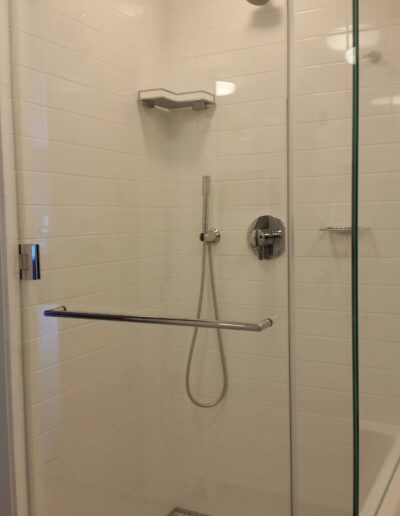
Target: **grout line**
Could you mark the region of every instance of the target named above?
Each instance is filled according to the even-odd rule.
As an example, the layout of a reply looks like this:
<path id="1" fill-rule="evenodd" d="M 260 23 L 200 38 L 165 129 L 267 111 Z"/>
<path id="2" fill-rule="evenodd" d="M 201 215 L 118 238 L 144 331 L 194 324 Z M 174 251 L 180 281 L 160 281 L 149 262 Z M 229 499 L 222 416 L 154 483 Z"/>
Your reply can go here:
<path id="1" fill-rule="evenodd" d="M 70 178 L 80 178 L 106 180 L 114 182 L 128 182 L 144 184 L 150 184 L 165 187 L 171 190 L 177 187 L 191 187 L 197 190 L 201 188 L 201 182 L 196 176 L 196 180 L 183 182 L 179 181 L 170 181 L 164 177 L 157 180 L 151 180 L 144 178 L 139 178 L 135 177 L 129 178 L 126 177 L 116 178 L 112 176 L 100 176 L 76 173 L 66 172 L 51 170 L 43 170 L 24 168 L 20 172 L 27 174 L 45 174 L 55 176 L 66 176 Z M 282 174 L 263 178 L 251 178 L 227 179 L 215 178 L 212 183 L 222 186 L 226 184 L 255 184 L 267 184 L 273 181 L 278 181 L 282 182 L 287 179 Z M 269 153 L 257 154 L 257 156 L 265 156 L 266 159 L 269 154 L 276 154 L 280 156 L 284 153 L 274 151 Z M 173 205 L 169 208 L 192 208 L 192 205 L 178 206 Z M 210 160 L 217 160 L 218 158 L 211 157 Z M 161 175 L 167 175 L 167 171 L 164 172 Z M 155 159 L 159 160 L 159 158 L 148 158 Z M 160 161 L 169 161 L 168 159 Z M 214 195 L 218 197 L 218 193 Z M 200 204 L 197 206 L 200 208 Z"/>

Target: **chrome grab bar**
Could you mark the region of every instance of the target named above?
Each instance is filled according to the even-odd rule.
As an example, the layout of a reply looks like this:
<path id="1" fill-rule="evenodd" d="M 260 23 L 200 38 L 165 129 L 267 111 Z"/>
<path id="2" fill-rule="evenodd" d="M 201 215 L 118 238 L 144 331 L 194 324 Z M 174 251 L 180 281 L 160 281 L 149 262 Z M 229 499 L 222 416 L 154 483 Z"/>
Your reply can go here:
<path id="1" fill-rule="evenodd" d="M 234 330 L 243 331 L 260 332 L 273 325 L 273 320 L 268 318 L 257 323 L 229 322 L 227 321 L 215 321 L 195 319 L 168 318 L 144 316 L 123 315 L 117 314 L 70 311 L 64 306 L 55 308 L 44 311 L 44 316 L 49 317 L 79 319 L 112 321 L 136 323 L 153 324 L 177 326 L 192 327 L 209 328 L 223 330 Z"/>

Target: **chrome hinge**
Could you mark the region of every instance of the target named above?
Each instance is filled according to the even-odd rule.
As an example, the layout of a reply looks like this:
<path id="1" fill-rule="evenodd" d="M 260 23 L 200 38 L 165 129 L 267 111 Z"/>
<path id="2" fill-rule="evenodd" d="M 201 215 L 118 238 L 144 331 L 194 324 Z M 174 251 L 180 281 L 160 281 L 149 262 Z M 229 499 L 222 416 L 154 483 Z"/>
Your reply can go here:
<path id="1" fill-rule="evenodd" d="M 20 279 L 31 280 L 40 280 L 41 275 L 40 268 L 40 249 L 39 244 L 19 244 L 19 259 Z"/>

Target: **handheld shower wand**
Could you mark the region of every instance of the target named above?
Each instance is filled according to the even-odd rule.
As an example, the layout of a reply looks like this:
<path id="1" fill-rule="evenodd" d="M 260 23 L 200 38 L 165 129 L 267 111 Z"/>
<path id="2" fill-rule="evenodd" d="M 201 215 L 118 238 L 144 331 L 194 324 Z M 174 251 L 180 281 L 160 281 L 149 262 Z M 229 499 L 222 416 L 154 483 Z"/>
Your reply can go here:
<path id="1" fill-rule="evenodd" d="M 211 191 L 211 180 L 210 176 L 203 176 L 202 181 L 202 190 L 203 204 L 202 227 L 203 234 L 207 231 L 208 227 L 209 203 L 209 199 Z"/>
<path id="2" fill-rule="evenodd" d="M 219 320 L 219 313 L 213 263 L 212 244 L 216 244 L 220 239 L 220 232 L 216 229 L 209 229 L 208 225 L 209 213 L 210 183 L 211 183 L 210 176 L 203 176 L 202 183 L 203 208 L 202 221 L 202 232 L 200 235 L 200 239 L 203 243 L 201 271 L 201 280 L 196 317 L 200 320 L 201 316 L 204 295 L 207 257 L 208 256 L 210 280 L 211 290 L 215 319 Z M 217 398 L 213 401 L 209 403 L 204 403 L 195 398 L 192 392 L 190 383 L 191 369 L 198 333 L 198 328 L 194 328 L 193 334 L 187 362 L 186 373 L 186 391 L 189 398 L 195 405 L 201 408 L 210 408 L 219 404 L 224 398 L 226 394 L 228 386 L 228 378 L 226 361 L 221 331 L 217 328 L 218 349 L 222 371 L 223 381 L 221 391 Z"/>

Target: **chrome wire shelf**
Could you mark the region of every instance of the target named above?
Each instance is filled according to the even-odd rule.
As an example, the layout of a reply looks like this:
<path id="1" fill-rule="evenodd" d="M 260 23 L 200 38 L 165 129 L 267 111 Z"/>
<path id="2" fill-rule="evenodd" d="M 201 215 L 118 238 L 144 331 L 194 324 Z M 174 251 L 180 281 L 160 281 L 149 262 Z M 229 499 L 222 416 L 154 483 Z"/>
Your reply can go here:
<path id="1" fill-rule="evenodd" d="M 232 330 L 241 331 L 260 332 L 272 326 L 274 321 L 269 317 L 257 323 L 234 322 L 228 321 L 217 321 L 197 319 L 170 318 L 160 317 L 140 316 L 119 314 L 90 312 L 70 311 L 64 306 L 55 308 L 44 311 L 44 316 L 49 317 L 77 319 L 111 321 L 135 323 L 173 326 L 192 327 L 207 328 L 223 330 Z"/>
<path id="2" fill-rule="evenodd" d="M 323 227 L 319 229 L 319 231 L 324 232 L 332 233 L 347 234 L 351 234 L 352 230 L 352 226 L 326 226 L 328 227 Z M 364 227 L 360 227 L 359 226 L 358 231 L 365 231 L 370 228 Z"/>

